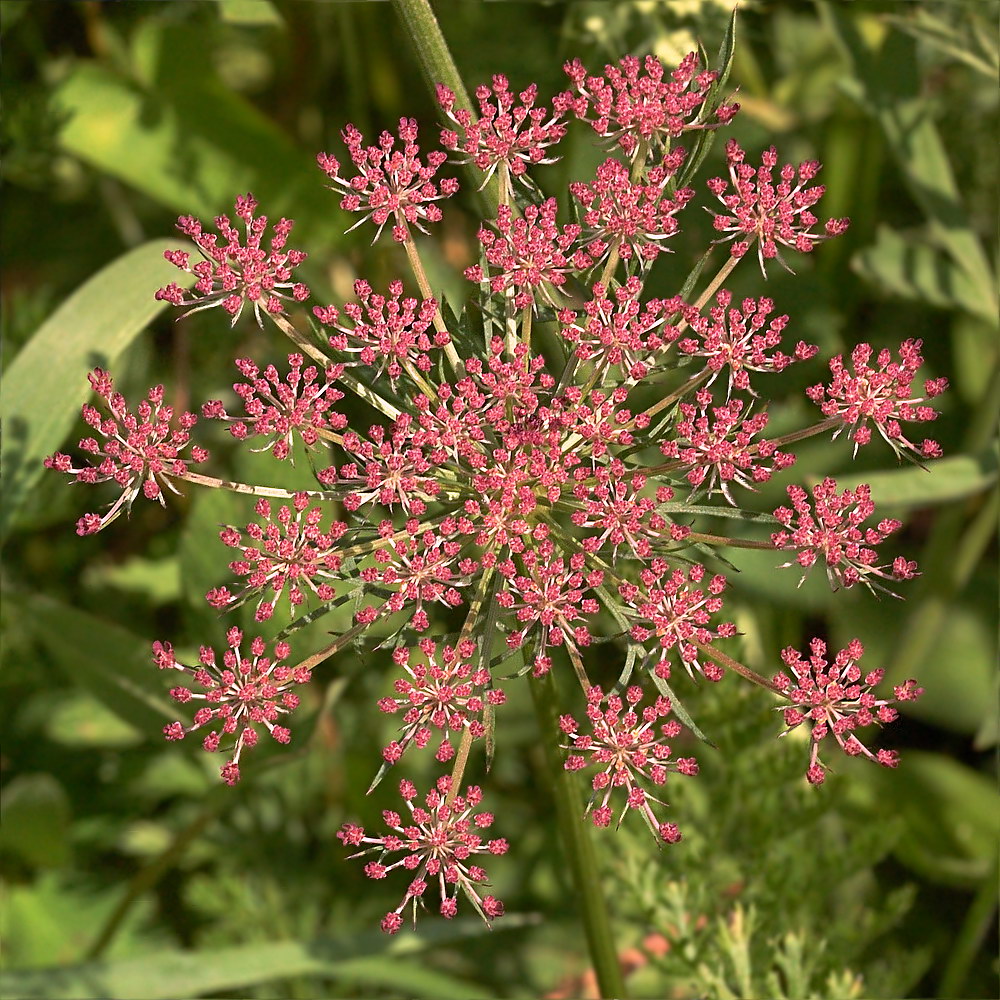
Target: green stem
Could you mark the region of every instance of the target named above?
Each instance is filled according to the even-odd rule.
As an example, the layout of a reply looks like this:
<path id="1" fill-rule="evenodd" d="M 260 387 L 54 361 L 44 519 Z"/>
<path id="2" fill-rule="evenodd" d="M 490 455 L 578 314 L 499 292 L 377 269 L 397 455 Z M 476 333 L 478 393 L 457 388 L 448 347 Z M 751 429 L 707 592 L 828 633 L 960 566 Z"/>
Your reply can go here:
<path id="1" fill-rule="evenodd" d="M 432 95 L 436 101 L 436 83 L 444 84 L 454 93 L 457 107 L 469 109 L 473 123 L 478 119 L 474 109 L 431 6 L 428 0 L 392 0 L 393 6 L 404 26 Z M 500 201 L 500 183 L 495 173 L 479 192 L 486 206 L 486 217 L 495 218 Z M 466 171 L 474 189 L 479 187 L 481 180 L 478 169 L 471 163 L 466 165 Z"/>
<path id="2" fill-rule="evenodd" d="M 426 300 L 437 300 L 432 291 L 412 235 L 408 232 L 408 238 L 403 244 L 413 273 L 422 297 Z M 449 341 L 445 346 L 445 352 L 454 369 L 460 374 L 464 373 L 464 366 L 453 344 Z M 439 305 L 436 305 L 433 321 L 435 330 L 440 333 L 446 333 L 447 329 Z"/>
<path id="3" fill-rule="evenodd" d="M 138 871 L 130 881 L 123 895 L 86 953 L 85 960 L 92 961 L 100 957 L 114 938 L 123 921 L 136 901 L 159 881 L 165 872 L 170 869 L 183 854 L 186 849 L 203 831 L 219 810 L 222 801 L 217 798 L 197 815 L 185 828 L 178 832 L 165 851 L 150 864 Z"/>
<path id="4" fill-rule="evenodd" d="M 258 486 L 206 476 L 195 472 L 188 471 L 181 475 L 170 478 L 200 486 L 224 489 L 241 494 L 278 499 L 294 499 L 297 493 L 305 493 L 309 498 L 322 501 L 339 500 L 338 494 L 326 491 L 310 490 L 300 491 Z"/>
<path id="5" fill-rule="evenodd" d="M 577 893 L 577 899 L 590 955 L 602 998 L 622 998 L 627 995 L 615 946 L 609 912 L 601 889 L 604 884 L 590 831 L 584 820 L 584 805 L 577 780 L 574 775 L 565 770 L 559 748 L 562 732 L 558 724 L 558 695 L 553 676 L 550 670 L 543 677 L 531 680 L 530 687 L 554 793 L 557 823 L 563 842 L 566 858 Z"/>
<path id="6" fill-rule="evenodd" d="M 774 544 L 770 541 L 742 539 L 695 532 L 691 532 L 686 536 L 687 540 L 713 545 L 725 546 L 748 549 L 756 549 L 775 550 Z"/>
<path id="7" fill-rule="evenodd" d="M 998 862 L 995 854 L 991 870 L 983 880 L 967 911 L 965 919 L 957 935 L 953 940 L 948 960 L 936 995 L 943 998 L 958 998 L 963 996 L 963 987 L 976 953 L 989 930 L 997 907 L 997 892 Z"/>
<path id="8" fill-rule="evenodd" d="M 709 657 L 719 664 L 733 671 L 746 679 L 759 686 L 767 689 L 778 695 L 784 694 L 774 683 L 711 645 L 705 644 L 692 637 L 691 642 L 698 648 L 701 653 Z"/>

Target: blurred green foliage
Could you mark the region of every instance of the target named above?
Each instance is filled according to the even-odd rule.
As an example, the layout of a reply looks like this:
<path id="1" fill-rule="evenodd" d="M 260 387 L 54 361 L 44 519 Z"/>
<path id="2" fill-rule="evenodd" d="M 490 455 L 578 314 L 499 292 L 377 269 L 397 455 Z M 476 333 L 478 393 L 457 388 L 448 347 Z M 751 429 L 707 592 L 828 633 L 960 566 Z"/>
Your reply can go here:
<path id="1" fill-rule="evenodd" d="M 159 259 L 178 213 L 213 216 L 251 189 L 269 214 L 298 220 L 292 243 L 310 250 L 306 279 L 322 299 L 344 298 L 357 274 L 376 282 L 403 272 L 398 249 L 342 236 L 346 223 L 312 162 L 350 120 L 369 136 L 405 114 L 432 126 L 436 113 L 390 5 L 253 0 L 37 4 L 7 0 L 1 5 L 4 328 L 3 810 L 0 852 L 5 996 L 518 996 L 581 992 L 586 959 L 555 837 L 532 713 L 517 687 L 501 720 L 491 803 L 515 850 L 490 871 L 509 912 L 490 935 L 476 922 L 428 922 L 392 941 L 372 930 L 388 901 L 344 856 L 333 834 L 345 819 L 372 820 L 392 799 L 386 787 L 364 798 L 384 736 L 372 702 L 389 688 L 385 651 L 351 652 L 322 667 L 303 707 L 293 754 L 264 750 L 239 789 L 220 788 L 205 755 L 158 739 L 171 712 L 147 651 L 153 637 L 195 647 L 215 623 L 202 598 L 227 562 L 215 526 L 244 516 L 238 497 L 198 494 L 166 510 L 144 504 L 105 537 L 76 539 L 79 493 L 38 472 L 40 457 L 62 445 L 86 391 L 85 370 L 111 362 L 125 392 L 163 381 L 179 407 L 226 392 L 232 355 L 275 353 L 249 321 L 230 333 L 216 316 L 175 321 L 156 310 L 151 291 L 177 274 Z M 772 673 L 779 648 L 824 633 L 837 645 L 857 634 L 894 682 L 916 675 L 927 692 L 886 735 L 904 759 L 896 773 L 846 761 L 821 790 L 802 785 L 803 745 L 770 739 L 777 727 L 767 698 L 729 679 L 691 697 L 688 707 L 721 750 L 699 747 L 702 775 L 673 789 L 672 812 L 686 840 L 659 854 L 638 829 L 599 837 L 622 948 L 640 948 L 633 995 L 691 997 L 995 996 L 998 695 L 995 669 L 998 357 L 996 293 L 997 54 L 995 2 L 744 2 L 732 81 L 743 107 L 732 132 L 751 151 L 776 143 L 785 159 L 821 158 L 827 215 L 851 215 L 852 229 L 788 275 L 772 274 L 766 290 L 825 358 L 865 339 L 879 347 L 922 336 L 930 374 L 952 380 L 936 433 L 948 456 L 930 474 L 825 442 L 804 443 L 795 475 L 870 481 L 879 508 L 909 520 L 898 548 L 924 571 L 901 604 L 778 574 L 768 553 L 739 553 L 733 603 L 740 656 L 757 671 Z M 731 3 L 438 3 L 442 29 L 470 88 L 500 71 L 549 95 L 563 88 L 562 61 L 577 55 L 592 69 L 629 51 L 676 59 L 699 39 L 716 51 Z M 432 279 L 456 303 L 462 283 L 445 277 L 472 259 L 477 201 L 467 190 L 447 216 Z M 580 132 L 540 183 L 554 191 L 597 162 L 593 142 Z M 782 378 L 788 396 L 770 409 L 780 431 L 802 425 L 809 410 L 798 390 L 822 377 L 816 368 Z M 245 479 L 254 461 L 217 437 L 215 466 Z M 674 242 L 685 261 L 708 239 L 707 222 Z M 759 274 L 740 269 L 733 294 L 761 294 Z M 768 484 L 756 504 L 769 511 L 784 491 Z M 672 293 L 670 267 L 649 294 Z"/>

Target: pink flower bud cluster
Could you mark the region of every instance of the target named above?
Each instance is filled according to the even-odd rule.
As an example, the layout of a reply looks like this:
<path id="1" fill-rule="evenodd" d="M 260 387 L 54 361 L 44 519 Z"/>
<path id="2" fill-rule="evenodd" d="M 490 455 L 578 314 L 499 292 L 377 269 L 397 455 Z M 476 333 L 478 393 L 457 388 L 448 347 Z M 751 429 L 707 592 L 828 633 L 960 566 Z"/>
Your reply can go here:
<path id="1" fill-rule="evenodd" d="M 668 73 L 660 60 L 650 55 L 641 61 L 633 56 L 626 56 L 616 65 L 606 65 L 603 76 L 590 76 L 579 59 L 568 62 L 564 67 L 579 97 L 564 95 L 559 102 L 571 108 L 578 117 L 588 121 L 599 136 L 615 141 L 630 158 L 641 150 L 654 146 L 667 150 L 671 141 L 692 129 L 715 127 L 728 123 L 738 111 L 739 105 L 720 105 L 711 110 L 710 120 L 702 116 L 702 108 L 718 75 L 714 70 L 699 70 L 699 57 L 694 52 L 687 54 L 676 69 Z"/>
<path id="2" fill-rule="evenodd" d="M 88 376 L 92 388 L 104 401 L 108 411 L 107 417 L 92 404 L 83 404 L 82 417 L 98 436 L 81 439 L 78 448 L 89 456 L 89 464 L 75 468 L 71 456 L 58 452 L 45 459 L 45 467 L 72 475 L 78 482 L 92 484 L 113 481 L 122 492 L 104 516 L 89 512 L 77 521 L 77 535 L 94 534 L 117 518 L 122 511 L 129 512 L 134 501 L 140 494 L 165 506 L 163 487 L 176 494 L 172 479 L 185 477 L 190 464 L 205 462 L 210 454 L 203 447 L 191 445 L 190 458 L 181 457 L 181 453 L 190 443 L 190 431 L 197 422 L 197 415 L 186 412 L 179 417 L 179 428 L 172 428 L 173 408 L 163 404 L 164 390 L 162 384 L 150 389 L 146 398 L 131 412 L 123 394 L 115 391 L 113 379 L 108 372 L 96 367 Z"/>
<path id="3" fill-rule="evenodd" d="M 920 443 L 909 440 L 903 431 L 902 422 L 927 422 L 936 419 L 937 411 L 926 403 L 948 388 L 947 378 L 928 379 L 924 382 L 923 395 L 913 395 L 913 383 L 923 362 L 920 340 L 906 340 L 899 347 L 900 360 L 896 362 L 887 348 L 878 352 L 875 366 L 868 364 L 875 350 L 867 343 L 860 344 L 852 351 L 849 371 L 840 355 L 829 361 L 833 380 L 828 385 L 818 384 L 807 391 L 808 397 L 820 407 L 825 416 L 838 418 L 844 423 L 837 433 L 850 426 L 855 456 L 859 447 L 870 444 L 873 426 L 899 457 L 908 452 L 920 458 L 937 458 L 943 454 L 939 444 L 929 438 Z"/>
<path id="4" fill-rule="evenodd" d="M 190 264 L 191 254 L 178 250 L 164 250 L 164 257 L 178 268 L 194 275 L 197 280 L 191 292 L 187 293 L 174 282 L 156 292 L 155 298 L 179 306 L 192 306 L 184 315 L 219 305 L 232 316 L 231 325 L 235 325 L 246 303 L 252 304 L 257 324 L 262 327 L 261 311 L 271 314 L 282 314 L 287 301 L 301 302 L 309 297 L 307 285 L 292 280 L 292 270 L 306 259 L 307 254 L 299 250 L 286 250 L 285 245 L 295 223 L 283 218 L 277 222 L 267 251 L 262 245 L 267 229 L 268 217 L 253 215 L 258 205 L 251 193 L 236 199 L 235 214 L 244 223 L 245 239 L 226 215 L 219 215 L 214 221 L 218 235 L 204 232 L 200 221 L 190 216 L 178 217 L 177 228 L 194 242 L 203 260 Z M 220 234 L 225 243 L 219 244 Z"/>
<path id="5" fill-rule="evenodd" d="M 644 697 L 642 686 L 634 685 L 627 689 L 624 699 L 614 694 L 606 697 L 600 687 L 593 687 L 588 691 L 586 716 L 590 724 L 587 732 L 569 715 L 561 716 L 560 727 L 571 742 L 565 747 L 569 752 L 564 766 L 567 771 L 579 771 L 591 766 L 599 768 L 592 780 L 593 795 L 588 805 L 594 824 L 600 827 L 608 827 L 614 817 L 610 801 L 615 789 L 623 789 L 624 804 L 617 820 L 618 825 L 629 810 L 636 810 L 661 839 L 668 843 L 680 842 L 681 834 L 677 824 L 659 821 L 650 803 L 663 803 L 644 788 L 644 784 L 663 786 L 670 772 L 693 776 L 699 772 L 695 758 L 671 758 L 673 751 L 667 740 L 675 738 L 683 731 L 676 719 L 662 722 L 671 712 L 670 700 L 662 696 L 639 711 L 637 707 Z"/>
<path id="6" fill-rule="evenodd" d="M 813 503 L 811 507 L 807 492 L 799 486 L 789 485 L 786 490 L 793 507 L 778 507 L 773 514 L 784 527 L 771 535 L 774 548 L 796 552 L 795 560 L 784 564 L 782 568 L 798 565 L 803 568 L 802 583 L 809 569 L 820 559 L 824 561 L 831 586 L 849 588 L 859 582 L 871 588 L 889 592 L 878 580 L 908 580 L 918 575 L 916 563 L 899 555 L 890 565 L 880 564 L 876 547 L 903 525 L 896 519 L 882 518 L 877 525 L 862 529 L 862 524 L 876 512 L 869 486 L 863 484 L 838 494 L 836 479 L 827 477 L 813 489 Z"/>
<path id="7" fill-rule="evenodd" d="M 375 369 L 376 374 L 385 373 L 394 384 L 408 365 L 425 374 L 431 369 L 436 351 L 451 342 L 448 332 L 431 330 L 437 306 L 434 299 L 419 301 L 412 297 L 403 297 L 403 283 L 397 280 L 390 282 L 388 296 L 375 293 L 367 282 L 359 279 L 353 287 L 361 303 L 346 303 L 340 311 L 333 305 L 314 308 L 313 312 L 320 323 L 335 330 L 328 338 L 329 345 L 341 355 L 356 359 L 349 363 Z"/>
<path id="8" fill-rule="evenodd" d="M 221 400 L 210 401 L 202 406 L 203 417 L 230 422 L 230 434 L 239 442 L 264 437 L 264 443 L 253 451 L 268 451 L 280 461 L 292 457 L 294 441 L 299 440 L 308 449 L 316 448 L 323 436 L 331 431 L 344 429 L 347 425 L 347 417 L 332 410 L 333 405 L 344 398 L 344 393 L 334 385 L 344 371 L 344 365 L 331 365 L 326 368 L 322 384 L 317 366 L 305 366 L 302 354 L 288 354 L 289 371 L 282 377 L 274 365 L 268 364 L 262 373 L 250 358 L 236 358 L 236 367 L 248 381 L 233 384 L 233 391 L 242 399 L 245 417 L 229 416 Z"/>
<path id="9" fill-rule="evenodd" d="M 468 862 L 475 855 L 501 856 L 508 851 L 508 842 L 503 839 L 486 840 L 480 832 L 493 824 L 494 816 L 487 812 L 475 812 L 483 799 L 479 786 L 469 786 L 464 795 L 451 796 L 451 778 L 443 775 L 425 797 L 425 806 L 416 805 L 417 789 L 411 781 L 402 780 L 399 787 L 409 813 L 404 819 L 398 812 L 386 810 L 382 819 L 391 832 L 378 836 L 368 836 L 363 827 L 348 822 L 337 836 L 347 846 L 373 845 L 353 854 L 353 858 L 377 853 L 379 859 L 366 862 L 365 875 L 379 881 L 398 868 L 412 873 L 412 879 L 399 905 L 382 920 L 382 930 L 395 934 L 403 925 L 403 912 L 409 904 L 416 920 L 416 908 L 432 885 L 438 890 L 440 915 L 450 919 L 457 915 L 459 892 L 487 922 L 504 913 L 503 903 L 492 895 L 482 895 L 479 889 L 488 879 L 482 866 Z M 400 855 L 390 862 L 389 857 Z"/>
<path id="10" fill-rule="evenodd" d="M 397 697 L 384 697 L 377 702 L 380 710 L 388 714 L 403 712 L 403 726 L 399 739 L 392 740 L 383 750 L 383 759 L 392 764 L 398 762 L 411 744 L 424 749 L 438 730 L 442 737 L 434 758 L 443 763 L 453 758 L 455 750 L 451 740 L 453 735 L 467 730 L 473 739 L 481 739 L 487 731 L 482 718 L 487 706 L 498 707 L 506 702 L 506 692 L 493 686 L 489 670 L 471 663 L 477 645 L 469 639 L 461 640 L 456 648 L 446 644 L 440 654 L 436 643 L 429 637 L 418 642 L 422 663 L 412 664 L 411 650 L 398 646 L 392 658 L 410 677 L 397 679 L 393 684 Z"/>
<path id="11" fill-rule="evenodd" d="M 762 154 L 761 166 L 756 169 L 745 162 L 745 152 L 734 139 L 729 139 L 726 148 L 730 179 L 712 178 L 707 186 L 723 205 L 725 213 L 715 213 L 714 224 L 716 231 L 725 234 L 719 242 L 732 241 L 731 255 L 741 258 L 757 241 L 759 263 L 763 275 L 765 260 L 776 258 L 787 268 L 778 251 L 778 244 L 806 253 L 813 251 L 817 242 L 846 232 L 850 219 L 828 219 L 822 233 L 813 232 L 818 220 L 811 210 L 826 190 L 822 185 L 808 186 L 821 169 L 819 161 L 805 161 L 796 168 L 789 164 L 781 166 L 776 184 L 772 173 L 778 166 L 777 152 L 773 146 Z"/>
<path id="12" fill-rule="evenodd" d="M 329 581 L 338 579 L 342 559 L 338 542 L 347 531 L 346 523 L 334 520 L 325 531 L 320 525 L 324 515 L 322 508 L 309 506 L 309 495 L 298 492 L 291 507 L 283 505 L 275 512 L 267 499 L 259 499 L 254 508 L 261 521 L 248 523 L 242 533 L 233 526 L 226 526 L 219 536 L 229 548 L 239 549 L 242 557 L 229 564 L 230 571 L 246 580 L 239 593 L 234 595 L 226 586 L 214 588 L 205 596 L 209 604 L 219 610 L 236 607 L 253 597 L 258 597 L 255 617 L 258 623 L 270 619 L 282 594 L 287 594 L 290 613 L 294 616 L 310 591 L 322 602 L 332 601 L 337 592 Z"/>
<path id="13" fill-rule="evenodd" d="M 891 701 L 877 698 L 873 690 L 883 679 L 885 670 L 877 669 L 863 675 L 858 663 L 864 652 L 862 644 L 855 638 L 830 661 L 825 642 L 814 638 L 810 644 L 810 654 L 807 660 L 791 646 L 782 651 L 782 659 L 793 675 L 778 673 L 772 679 L 790 704 L 783 712 L 787 733 L 804 723 L 809 723 L 811 741 L 807 777 L 810 783 L 820 785 L 825 779 L 826 767 L 819 759 L 820 743 L 829 736 L 850 756 L 863 756 L 886 767 L 897 767 L 898 753 L 883 748 L 873 752 L 855 735 L 855 730 L 894 721 L 898 714 Z M 895 700 L 899 702 L 912 700 L 924 693 L 911 678 L 894 689 Z"/>
<path id="14" fill-rule="evenodd" d="M 192 724 L 185 727 L 179 720 L 164 728 L 167 740 L 175 741 L 207 726 L 214 727 L 203 737 L 202 746 L 208 753 L 224 750 L 231 756 L 219 772 L 226 783 L 232 785 L 240 780 L 240 760 L 243 752 L 257 745 L 262 728 L 278 743 L 288 744 L 292 734 L 279 721 L 299 705 L 299 697 L 292 688 L 309 683 L 311 675 L 307 668 L 282 665 L 291 652 L 288 644 L 280 641 L 274 645 L 273 656 L 266 655 L 267 645 L 260 636 L 250 641 L 248 655 L 243 652 L 243 632 L 234 626 L 227 633 L 227 647 L 220 664 L 213 648 L 202 646 L 197 667 L 178 662 L 170 643 L 154 642 L 153 661 L 160 669 L 177 670 L 187 674 L 200 691 L 194 691 L 186 685 L 171 689 L 171 697 L 180 704 L 204 703 L 194 714 Z"/>
<path id="15" fill-rule="evenodd" d="M 380 236 L 386 223 L 391 221 L 393 239 L 401 244 L 411 240 L 410 226 L 426 234 L 427 224 L 439 222 L 443 215 L 437 202 L 457 193 L 459 182 L 451 177 L 436 181 L 435 176 L 448 157 L 441 151 L 430 151 L 425 160 L 420 157 L 417 122 L 413 119 L 400 118 L 397 140 L 389 131 L 382 132 L 377 145 L 365 146 L 364 135 L 351 124 L 344 130 L 343 137 L 350 158 L 359 173 L 349 179 L 341 175 L 341 163 L 333 156 L 324 152 L 317 154 L 318 165 L 342 195 L 340 207 L 346 211 L 363 213 L 351 230 L 370 220 L 377 226 L 376 239 Z"/>
<path id="16" fill-rule="evenodd" d="M 489 179 L 500 164 L 505 164 L 513 177 L 524 177 L 529 165 L 543 165 L 555 162 L 555 158 L 546 158 L 545 150 L 559 142 L 566 134 L 566 125 L 561 121 L 564 111 L 555 111 L 550 115 L 545 106 L 536 106 L 538 85 L 531 84 L 516 97 L 510 90 L 507 77 L 499 73 L 493 77 L 491 86 L 482 85 L 476 88 L 475 94 L 479 108 L 479 117 L 475 118 L 469 109 L 456 107 L 456 96 L 450 89 L 441 84 L 436 87 L 437 99 L 447 119 L 456 127 L 441 130 L 441 144 L 447 149 L 462 153 L 485 173 L 484 184 Z"/>

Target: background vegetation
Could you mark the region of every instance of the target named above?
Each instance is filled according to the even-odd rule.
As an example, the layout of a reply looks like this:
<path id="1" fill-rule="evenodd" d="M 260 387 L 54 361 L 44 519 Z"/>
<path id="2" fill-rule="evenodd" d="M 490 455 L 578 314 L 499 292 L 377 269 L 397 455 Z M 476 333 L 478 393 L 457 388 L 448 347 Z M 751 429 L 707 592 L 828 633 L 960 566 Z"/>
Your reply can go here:
<path id="1" fill-rule="evenodd" d="M 307 279 L 321 299 L 342 301 L 357 274 L 375 283 L 404 272 L 396 249 L 341 235 L 347 224 L 312 161 L 319 148 L 340 153 L 339 130 L 350 120 L 369 136 L 406 114 L 432 126 L 437 115 L 389 4 L 285 2 L 28 3 L 2 3 L 4 552 L 0 869 L 4 995 L 64 997 L 575 996 L 589 988 L 572 893 L 561 865 L 532 714 L 516 693 L 502 720 L 491 802 L 514 850 L 490 870 L 509 913 L 490 934 L 474 920 L 432 921 L 389 941 L 376 928 L 394 890 L 367 882 L 333 836 L 344 819 L 375 820 L 389 792 L 364 797 L 385 734 L 373 703 L 387 686 L 384 653 L 347 654 L 321 668 L 295 733 L 297 752 L 257 756 L 237 790 L 218 787 L 213 763 L 193 747 L 162 742 L 165 684 L 148 663 L 151 638 L 192 646 L 218 630 L 202 595 L 226 574 L 216 524 L 245 516 L 234 498 L 193 494 L 164 511 L 145 503 L 107 534 L 78 540 L 72 524 L 95 500 L 40 472 L 41 456 L 65 445 L 93 363 L 112 365 L 126 392 L 163 381 L 180 408 L 225 392 L 233 354 L 276 357 L 282 346 L 244 320 L 231 335 L 218 315 L 179 321 L 157 310 L 151 293 L 177 273 L 158 257 L 179 212 L 212 217 L 251 189 L 269 214 L 298 220 L 292 243 L 310 251 Z M 775 142 L 785 159 L 823 159 L 824 215 L 851 215 L 851 232 L 801 263 L 797 277 L 773 273 L 766 290 L 825 358 L 864 340 L 882 346 L 922 336 L 929 374 L 952 379 L 935 432 L 948 455 L 927 474 L 872 448 L 853 466 L 846 447 L 805 443 L 794 476 L 870 482 L 879 508 L 908 522 L 896 547 L 924 570 L 901 604 L 774 572 L 774 556 L 740 552 L 733 604 L 743 661 L 769 675 L 781 647 L 820 633 L 838 645 L 857 634 L 894 682 L 916 675 L 927 692 L 884 737 L 903 752 L 897 773 L 846 760 L 820 790 L 803 784 L 803 745 L 777 742 L 770 700 L 731 677 L 692 696 L 689 708 L 722 750 L 701 749 L 702 776 L 675 789 L 671 809 L 686 838 L 659 854 L 643 829 L 598 837 L 633 995 L 691 997 L 996 996 L 997 684 L 995 671 L 998 352 L 995 263 L 997 79 L 996 4 L 927 2 L 743 3 L 733 75 L 743 109 L 731 132 L 754 153 Z M 699 39 L 716 51 L 731 3 L 438 3 L 441 26 L 469 87 L 500 71 L 549 95 L 564 88 L 563 60 L 579 55 L 592 70 L 630 51 L 677 59 Z M 476 201 L 467 191 L 446 218 L 434 280 L 450 297 L 462 294 L 457 269 L 473 259 Z M 554 192 L 594 161 L 593 141 L 581 129 L 541 183 Z M 822 377 L 817 363 L 770 410 L 778 427 L 800 426 L 810 409 L 798 390 Z M 213 458 L 239 478 L 254 476 L 255 464 L 218 437 Z M 707 219 L 675 244 L 682 264 L 708 239 Z M 736 294 L 761 294 L 759 274 L 738 270 Z M 760 493 L 759 509 L 773 509 L 784 483 Z M 657 292 L 672 294 L 670 262 Z"/>

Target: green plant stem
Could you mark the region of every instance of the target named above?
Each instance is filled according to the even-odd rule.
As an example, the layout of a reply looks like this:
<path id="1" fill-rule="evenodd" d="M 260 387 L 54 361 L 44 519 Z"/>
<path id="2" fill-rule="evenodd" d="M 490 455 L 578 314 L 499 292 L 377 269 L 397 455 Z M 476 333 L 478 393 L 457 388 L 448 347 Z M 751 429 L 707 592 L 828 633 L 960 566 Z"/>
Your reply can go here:
<path id="1" fill-rule="evenodd" d="M 150 864 L 138 871 L 128 884 L 121 899 L 101 928 L 96 938 L 84 956 L 84 960 L 94 960 L 100 957 L 113 940 L 125 917 L 139 897 L 159 881 L 161 877 L 181 856 L 191 842 L 202 833 L 220 809 L 221 801 L 218 799 L 201 811 L 194 820 L 177 834 L 166 849 Z"/>
<path id="2" fill-rule="evenodd" d="M 413 273 L 422 297 L 426 300 L 433 299 L 437 302 L 429 283 L 427 276 L 411 233 L 408 238 L 403 244 Z M 453 344 L 449 341 L 445 346 L 445 353 L 453 367 L 459 374 L 464 373 L 464 366 Z M 435 330 L 440 333 L 448 332 L 439 305 L 435 309 L 433 320 Z"/>
<path id="3" fill-rule="evenodd" d="M 983 880 L 968 909 L 961 927 L 953 942 L 937 993 L 941 998 L 959 998 L 963 996 L 963 987 L 973 960 L 992 923 L 997 906 L 997 896 L 998 860 L 995 854 L 991 870 Z"/>
<path id="4" fill-rule="evenodd" d="M 754 549 L 775 550 L 775 547 L 771 541 L 742 539 L 697 532 L 691 532 L 686 536 L 688 540 L 712 545 L 725 546 L 748 549 Z"/>
<path id="5" fill-rule="evenodd" d="M 563 843 L 566 858 L 577 893 L 580 914 L 601 997 L 606 998 L 627 996 L 613 937 L 610 916 L 602 890 L 603 883 L 590 830 L 584 821 L 584 805 L 576 777 L 564 768 L 559 746 L 562 733 L 558 724 L 558 693 L 550 671 L 540 678 L 532 679 L 530 687 L 552 784 L 556 808 L 556 819 Z"/>
<path id="6" fill-rule="evenodd" d="M 206 476 L 195 472 L 187 471 L 183 475 L 171 476 L 172 479 L 210 488 L 219 488 L 246 495 L 279 499 L 294 499 L 296 493 L 304 493 L 312 499 L 323 501 L 330 501 L 340 499 L 336 493 L 325 491 L 303 491 L 289 490 L 273 487 L 258 486 Z"/>
<path id="7" fill-rule="evenodd" d="M 457 107 L 469 109 L 473 123 L 478 119 L 461 77 L 451 55 L 434 13 L 428 0 L 392 0 L 392 4 L 408 35 L 431 93 L 436 100 L 436 84 L 441 83 L 448 87 L 455 95 Z M 500 183 L 495 173 L 481 189 L 480 193 L 486 207 L 488 217 L 495 218 L 500 201 Z M 471 163 L 466 165 L 466 173 L 475 189 L 481 184 L 477 169 Z"/>
<path id="8" fill-rule="evenodd" d="M 692 637 L 691 642 L 698 648 L 701 653 L 709 657 L 719 664 L 731 670 L 755 684 L 779 695 L 784 694 L 774 683 L 711 645 L 705 644 Z"/>

